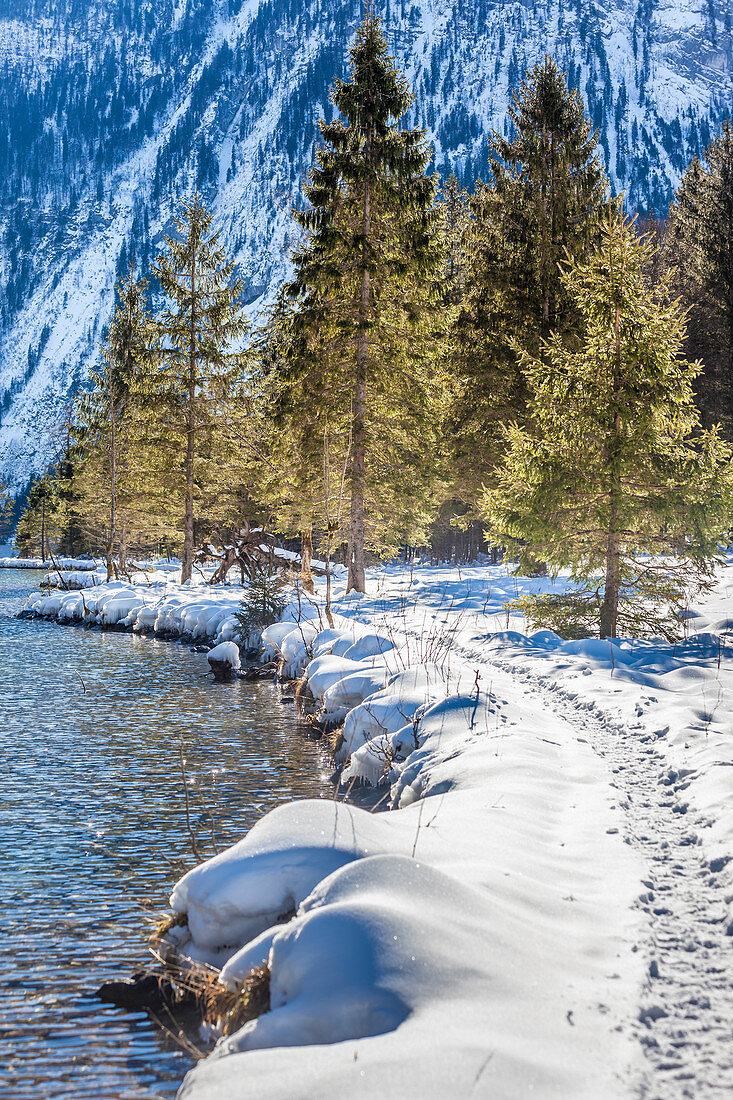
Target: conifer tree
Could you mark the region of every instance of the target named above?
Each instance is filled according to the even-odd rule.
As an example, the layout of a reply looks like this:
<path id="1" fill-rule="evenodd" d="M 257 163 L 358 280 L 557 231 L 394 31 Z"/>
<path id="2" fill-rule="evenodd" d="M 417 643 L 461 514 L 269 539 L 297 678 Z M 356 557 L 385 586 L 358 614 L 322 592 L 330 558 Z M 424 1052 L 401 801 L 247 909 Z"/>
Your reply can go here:
<path id="1" fill-rule="evenodd" d="M 470 196 L 468 192 L 460 186 L 456 174 L 452 173 L 440 188 L 438 211 L 438 230 L 443 242 L 443 278 L 444 294 L 453 307 L 459 303 L 464 293 L 466 276 L 466 241 L 470 226 L 471 218 Z"/>
<path id="2" fill-rule="evenodd" d="M 584 320 L 584 334 L 580 346 L 555 334 L 541 349 L 541 358 L 525 353 L 522 361 L 532 396 L 533 432 L 516 425 L 506 428 L 507 458 L 496 487 L 484 499 L 485 514 L 498 539 L 526 541 L 555 571 L 568 566 L 574 578 L 596 590 L 595 612 L 602 637 L 616 637 L 619 621 L 628 624 L 627 608 L 635 603 L 680 597 L 686 580 L 704 575 L 718 538 L 729 521 L 731 479 L 728 448 L 715 431 L 701 433 L 691 385 L 699 368 L 680 357 L 685 320 L 662 284 L 652 291 L 646 275 L 652 244 L 637 237 L 632 224 L 610 205 L 600 248 L 588 261 L 574 264 L 563 276 L 563 288 Z M 640 555 L 675 552 L 672 566 Z"/>
<path id="3" fill-rule="evenodd" d="M 154 391 L 158 361 L 156 330 L 146 306 L 147 282 L 135 278 L 134 262 L 117 287 L 117 305 L 102 348 L 102 366 L 90 372 L 92 387 L 78 402 L 76 435 L 85 460 L 76 478 L 77 487 L 83 494 L 82 510 L 87 523 L 92 522 L 101 502 L 108 507 L 104 538 L 108 580 L 112 577 L 115 548 L 119 549 L 119 568 L 125 569 L 125 550 L 130 533 L 132 511 L 146 492 L 151 473 L 145 462 L 145 432 L 150 396 Z"/>
<path id="4" fill-rule="evenodd" d="M 465 244 L 467 284 L 455 328 L 455 373 L 463 380 L 453 411 L 457 488 L 474 503 L 483 483 L 490 481 L 501 456 L 501 422 L 526 415 L 527 391 L 515 349 L 517 344 L 536 352 L 551 330 L 571 333 L 580 323 L 561 280 L 559 266 L 564 259 L 583 260 L 597 241 L 608 185 L 598 154 L 597 138 L 577 90 L 571 91 L 554 61 L 548 57 L 527 73 L 508 111 L 512 134 L 508 139 L 495 132 L 491 145 L 491 182 L 477 184 L 471 203 L 472 216 Z"/>
<path id="5" fill-rule="evenodd" d="M 569 90 L 565 77 L 548 55 L 526 75 L 508 110 L 514 136 L 508 139 L 495 132 L 492 142 L 493 195 L 498 205 L 497 214 L 501 229 L 513 247 L 510 275 L 517 300 L 539 323 L 541 336 L 564 329 L 572 303 L 568 301 L 558 267 L 568 254 L 574 260 L 585 256 L 596 241 L 599 221 L 608 192 L 608 183 L 598 153 L 598 141 L 577 89 Z"/>
<path id="6" fill-rule="evenodd" d="M 424 175 L 432 154 L 421 130 L 398 127 L 413 99 L 409 87 L 390 59 L 379 19 L 369 9 L 350 51 L 350 80 L 335 80 L 330 99 L 339 114 L 334 122 L 319 122 L 322 140 L 306 191 L 310 209 L 295 216 L 307 232 L 306 244 L 294 255 L 295 277 L 288 291 L 298 303 L 286 376 L 290 414 L 294 418 L 317 401 L 331 430 L 337 424 L 342 431 L 341 450 L 348 449 L 349 534 L 348 539 L 348 590 L 365 591 L 365 545 L 385 545 L 379 527 L 397 516 L 417 520 L 405 486 L 406 469 L 414 476 L 413 496 L 429 478 L 426 461 L 440 414 L 439 401 L 433 399 L 441 378 L 431 337 L 439 316 L 430 314 L 437 297 L 436 277 L 439 254 L 433 207 L 436 181 Z"/>
<path id="7" fill-rule="evenodd" d="M 678 284 L 690 312 L 688 348 L 703 359 L 705 367 L 700 396 L 702 408 L 708 420 L 723 419 L 728 433 L 733 432 L 733 130 L 730 122 L 724 122 L 720 133 L 709 145 L 701 161 L 694 158 L 684 175 L 671 207 L 666 249 L 670 260 L 679 266 Z"/>
<path id="8" fill-rule="evenodd" d="M 0 478 L 0 539 L 5 537 L 4 530 L 5 526 L 10 523 L 13 511 L 13 500 L 7 483 L 4 479 Z"/>
<path id="9" fill-rule="evenodd" d="M 211 229 L 212 217 L 197 194 L 183 203 L 180 216 L 175 220 L 176 234 L 166 238 L 166 249 L 152 269 L 171 305 L 163 314 L 160 323 L 161 353 L 165 366 L 161 379 L 161 393 L 171 435 L 170 444 L 180 446 L 183 513 L 182 581 L 190 580 L 193 568 L 195 508 L 202 480 L 225 478 L 220 467 L 229 446 L 220 415 L 240 373 L 241 359 L 237 346 L 247 332 L 247 322 L 240 301 L 242 287 L 219 242 L 219 234 Z"/>
<path id="10" fill-rule="evenodd" d="M 35 479 L 30 489 L 26 506 L 19 520 L 16 536 L 17 544 L 22 554 L 29 555 L 37 553 L 43 562 L 48 560 L 51 552 L 52 544 L 56 543 L 63 532 L 66 522 L 66 513 L 59 493 L 58 480 L 53 470 Z"/>
<path id="11" fill-rule="evenodd" d="M 314 593 L 312 565 L 314 527 L 324 525 L 324 492 L 321 468 L 323 453 L 323 431 L 328 404 L 323 401 L 299 401 L 290 391 L 289 380 L 293 365 L 299 363 L 293 331 L 294 307 L 285 294 L 280 293 L 265 323 L 258 333 L 252 347 L 258 397 L 253 410 L 257 419 L 259 461 L 252 480 L 260 497 L 268 501 L 273 530 L 290 537 L 299 536 L 301 543 L 301 562 L 300 579 L 305 592 Z"/>

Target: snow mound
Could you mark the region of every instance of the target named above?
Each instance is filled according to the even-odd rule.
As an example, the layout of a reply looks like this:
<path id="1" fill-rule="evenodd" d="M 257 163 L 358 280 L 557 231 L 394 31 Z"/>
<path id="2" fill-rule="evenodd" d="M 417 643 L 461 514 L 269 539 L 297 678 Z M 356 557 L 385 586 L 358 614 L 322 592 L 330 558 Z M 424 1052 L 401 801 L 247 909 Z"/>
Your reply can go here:
<path id="1" fill-rule="evenodd" d="M 387 819 L 373 818 L 357 837 L 354 825 L 354 808 L 330 801 L 303 801 L 276 808 L 259 821 L 241 842 L 191 871 L 178 882 L 171 897 L 171 907 L 188 918 L 188 933 L 197 958 L 219 960 L 260 934 L 283 917 L 295 910 L 319 882 L 345 863 L 387 848 L 390 831 Z"/>
<path id="2" fill-rule="evenodd" d="M 227 664 L 230 668 L 236 670 L 241 667 L 239 648 L 233 641 L 225 641 L 220 643 L 208 652 L 207 657 L 209 664 L 213 662 L 219 662 Z"/>

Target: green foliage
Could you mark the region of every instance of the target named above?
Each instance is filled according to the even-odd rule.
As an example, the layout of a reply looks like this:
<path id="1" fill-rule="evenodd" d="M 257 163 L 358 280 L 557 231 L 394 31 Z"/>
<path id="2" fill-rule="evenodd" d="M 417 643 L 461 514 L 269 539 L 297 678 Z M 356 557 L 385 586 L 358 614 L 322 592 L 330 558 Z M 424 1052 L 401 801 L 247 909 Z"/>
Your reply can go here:
<path id="1" fill-rule="evenodd" d="M 729 436 L 733 433 L 733 130 L 727 121 L 706 150 L 701 162 L 695 157 L 685 172 L 670 210 L 670 224 L 666 240 L 667 255 L 679 268 L 678 285 L 689 311 L 690 323 L 688 342 L 692 351 L 703 359 L 705 370 L 699 387 L 700 404 L 708 422 L 723 421 Z"/>
<path id="2" fill-rule="evenodd" d="M 662 637 L 672 643 L 682 635 L 682 614 L 692 597 L 709 590 L 712 585 L 714 559 L 696 565 L 683 558 L 666 558 L 633 562 L 634 576 L 627 571 L 619 587 L 616 637 Z M 529 594 L 508 602 L 505 606 L 506 611 L 524 615 L 531 630 L 549 628 L 564 638 L 573 639 L 597 636 L 603 602 L 603 585 L 599 583 L 580 584 L 573 592 Z"/>
<path id="3" fill-rule="evenodd" d="M 470 202 L 470 217 L 465 221 L 462 247 L 465 288 L 455 327 L 454 372 L 460 379 L 452 410 L 456 488 L 464 499 L 475 502 L 483 484 L 490 484 L 502 458 L 505 442 L 501 427 L 506 421 L 525 419 L 529 394 L 516 347 L 536 353 L 551 330 L 570 336 L 577 334 L 581 324 L 572 296 L 568 294 L 560 273 L 560 261 L 583 261 L 597 241 L 608 185 L 598 156 L 597 139 L 576 89 L 570 92 L 564 76 L 548 56 L 526 75 L 508 111 L 513 135 L 509 140 L 495 133 L 492 142 L 492 180 L 488 185 L 479 181 Z"/>
<path id="4" fill-rule="evenodd" d="M 542 359 L 524 353 L 522 363 L 532 397 L 532 426 L 506 426 L 507 459 L 494 489 L 486 494 L 482 505 L 494 537 L 515 545 L 523 541 L 556 572 L 567 566 L 575 579 L 595 583 L 599 573 L 605 574 L 599 626 L 603 634 L 616 635 L 620 592 L 632 577 L 635 585 L 650 583 L 650 568 L 641 555 L 676 554 L 689 574 L 705 575 L 719 539 L 729 523 L 731 492 L 730 452 L 716 431 L 701 432 L 691 386 L 699 368 L 679 357 L 685 325 L 677 304 L 669 301 L 664 283 L 652 290 L 646 274 L 653 245 L 637 237 L 631 224 L 610 204 L 601 245 L 588 261 L 571 266 L 563 275 L 564 285 L 585 324 L 580 345 L 555 335 L 542 346 Z"/>
<path id="5" fill-rule="evenodd" d="M 166 237 L 166 248 L 154 266 L 154 273 L 171 304 L 159 320 L 163 368 L 157 381 L 158 419 L 164 434 L 162 451 L 176 455 L 176 462 L 165 488 L 180 495 L 183 517 L 182 579 L 189 580 L 192 574 L 195 519 L 199 509 L 209 511 L 213 500 L 219 502 L 231 485 L 225 471 L 235 451 L 234 432 L 226 430 L 228 412 L 235 412 L 235 397 L 242 374 L 242 356 L 238 346 L 246 335 L 248 326 L 241 302 L 243 287 L 219 242 L 219 233 L 212 231 L 212 217 L 197 194 L 182 203 L 181 215 L 175 220 L 175 235 Z"/>
<path id="6" fill-rule="evenodd" d="M 505 260 L 513 295 L 545 337 L 552 331 L 561 331 L 572 318 L 573 304 L 560 275 L 559 264 L 568 256 L 577 260 L 586 255 L 597 239 L 600 216 L 608 195 L 608 182 L 598 154 L 597 135 L 585 113 L 579 91 L 568 89 L 566 77 L 548 55 L 526 75 L 507 112 L 514 132 L 509 140 L 495 132 L 492 144 L 493 195 L 498 208 L 492 212 L 506 240 Z"/>
<path id="7" fill-rule="evenodd" d="M 124 571 L 126 550 L 131 543 L 139 546 L 159 534 L 160 502 L 155 500 L 156 433 L 155 410 L 151 402 L 160 366 L 158 331 L 147 309 L 147 281 L 135 277 L 134 265 L 116 287 L 117 305 L 102 348 L 102 365 L 90 373 L 91 388 L 76 398 L 74 436 L 76 442 L 74 486 L 77 498 L 75 510 L 80 514 L 85 534 L 97 547 L 105 547 L 109 574 L 115 552 L 118 557 L 118 567 Z"/>
<path id="8" fill-rule="evenodd" d="M 324 478 L 324 459 L 334 470 L 324 480 L 341 480 L 336 473 L 345 462 L 349 548 L 349 586 L 363 590 L 364 547 L 388 552 L 410 532 L 423 529 L 431 514 L 430 497 L 435 478 L 444 376 L 439 360 L 438 337 L 443 318 L 437 277 L 441 260 L 434 204 L 436 181 L 424 174 L 432 154 L 422 130 L 400 128 L 399 123 L 413 100 L 407 84 L 389 56 L 380 21 L 369 12 L 360 26 L 350 54 L 350 80 L 335 80 L 330 98 L 339 115 L 332 123 L 320 122 L 322 141 L 305 193 L 311 207 L 295 216 L 306 232 L 305 244 L 294 254 L 295 277 L 286 290 L 295 307 L 284 314 L 283 353 L 278 372 L 278 404 L 296 451 L 295 464 L 312 487 Z"/>
<path id="9" fill-rule="evenodd" d="M 268 571 L 263 571 L 253 576 L 247 583 L 236 618 L 238 624 L 237 636 L 244 645 L 251 635 L 280 620 L 286 605 L 286 601 L 283 595 L 281 577 Z"/>
<path id="10" fill-rule="evenodd" d="M 16 546 L 22 556 L 37 556 L 46 561 L 65 531 L 68 517 L 57 474 L 52 471 L 34 480 L 29 492 L 26 506 L 19 520 L 16 532 Z"/>

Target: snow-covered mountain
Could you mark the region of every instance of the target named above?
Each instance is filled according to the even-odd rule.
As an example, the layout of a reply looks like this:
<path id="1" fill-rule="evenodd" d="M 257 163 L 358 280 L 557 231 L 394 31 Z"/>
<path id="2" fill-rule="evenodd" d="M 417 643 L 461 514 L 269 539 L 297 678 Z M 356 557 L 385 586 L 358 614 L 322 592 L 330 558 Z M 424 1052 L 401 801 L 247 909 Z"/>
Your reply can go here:
<path id="1" fill-rule="evenodd" d="M 312 158 L 316 116 L 329 113 L 328 88 L 334 73 L 344 74 L 347 47 L 361 15 L 361 0 L 27 0 L 21 15 L 17 0 L 0 0 L 0 471 L 18 488 L 43 467 L 52 449 L 52 427 L 87 373 L 112 306 L 114 284 L 132 249 L 144 267 L 154 252 L 179 197 L 198 185 L 216 215 L 226 246 L 239 263 L 255 310 L 285 275 L 295 230 L 289 214 Z M 718 122 L 731 113 L 733 57 L 731 47 L 732 0 L 384 0 L 383 13 L 391 47 L 417 92 L 412 121 L 425 126 L 433 138 L 436 169 L 468 183 L 486 172 L 488 134 L 504 126 L 506 103 L 526 68 L 548 51 L 564 66 L 598 127 L 607 167 L 616 186 L 626 188 L 630 207 L 662 212 L 688 159 L 706 145 Z"/>

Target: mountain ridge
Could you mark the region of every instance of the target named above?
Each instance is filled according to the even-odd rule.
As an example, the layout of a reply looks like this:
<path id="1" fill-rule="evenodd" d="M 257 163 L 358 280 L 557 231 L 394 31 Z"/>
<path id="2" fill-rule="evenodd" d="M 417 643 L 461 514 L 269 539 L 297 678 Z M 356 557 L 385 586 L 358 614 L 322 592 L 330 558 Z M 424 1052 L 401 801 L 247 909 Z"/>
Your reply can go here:
<path id="1" fill-rule="evenodd" d="M 361 17 L 360 2 L 341 0 L 33 0 L 23 18 L 12 15 L 13 0 L 0 0 L 0 97 L 8 122 L 0 125 L 0 179 L 0 229 L 4 243 L 0 264 L 0 471 L 17 491 L 49 461 L 60 413 L 84 382 L 113 303 L 114 284 L 133 251 L 143 270 L 157 249 L 181 196 L 198 187 L 212 208 L 227 251 L 238 263 L 255 313 L 288 273 L 288 254 L 298 232 L 290 216 L 312 159 L 318 114 L 330 117 L 329 84 L 346 70 L 348 44 Z M 579 88 L 598 132 L 604 161 L 615 189 L 625 188 L 631 209 L 664 211 L 686 162 L 703 149 L 731 106 L 731 0 L 691 2 L 612 0 L 602 4 L 550 0 L 531 7 L 517 0 L 425 0 L 411 4 L 387 0 L 383 12 L 389 45 L 416 92 L 408 124 L 425 126 L 435 147 L 435 168 L 444 176 L 453 170 L 466 185 L 488 171 L 487 141 L 493 128 L 504 130 L 507 102 L 524 71 L 548 51 L 568 73 L 569 84 Z"/>

